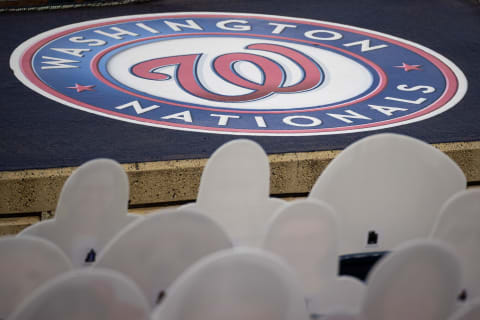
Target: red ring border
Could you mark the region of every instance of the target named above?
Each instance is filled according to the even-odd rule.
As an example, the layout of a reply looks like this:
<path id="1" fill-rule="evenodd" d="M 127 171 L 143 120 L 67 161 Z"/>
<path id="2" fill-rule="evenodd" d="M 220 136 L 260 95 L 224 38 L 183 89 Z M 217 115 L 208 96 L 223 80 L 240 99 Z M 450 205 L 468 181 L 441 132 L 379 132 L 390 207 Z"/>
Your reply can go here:
<path id="1" fill-rule="evenodd" d="M 445 78 L 446 82 L 446 89 L 441 97 L 431 105 L 419 111 L 399 118 L 373 123 L 353 126 L 318 129 L 288 130 L 267 130 L 245 129 L 217 128 L 173 123 L 148 119 L 127 115 L 113 111 L 103 109 L 81 102 L 59 93 L 53 90 L 39 79 L 36 76 L 31 64 L 31 60 L 38 49 L 47 43 L 59 37 L 75 32 L 91 28 L 126 22 L 154 20 L 161 18 L 165 19 L 172 18 L 192 18 L 201 16 L 207 18 L 226 17 L 226 15 L 206 14 L 193 14 L 163 15 L 153 16 L 128 18 L 112 21 L 95 23 L 87 26 L 75 27 L 71 29 L 65 30 L 41 40 L 31 46 L 21 55 L 20 64 L 22 73 L 26 76 L 26 78 L 42 90 L 59 98 L 78 106 L 100 113 L 108 114 L 116 117 L 129 119 L 140 122 L 162 125 L 163 126 L 210 131 L 248 133 L 302 133 L 306 134 L 311 133 L 325 132 L 346 131 L 375 127 L 379 127 L 416 118 L 429 113 L 441 107 L 454 96 L 458 88 L 458 80 L 452 70 L 437 58 L 415 47 L 390 38 L 358 30 L 353 30 L 340 26 L 324 24 L 318 22 L 308 21 L 310 25 L 335 29 L 364 35 L 403 47 L 418 54 L 431 62 L 441 71 Z M 288 22 L 292 22 L 296 20 L 295 18 L 277 18 L 268 16 L 263 17 L 271 21 Z M 259 16 L 253 16 L 237 14 L 228 15 L 229 18 L 259 19 Z M 300 21 L 300 23 L 305 23 L 305 21 Z"/>

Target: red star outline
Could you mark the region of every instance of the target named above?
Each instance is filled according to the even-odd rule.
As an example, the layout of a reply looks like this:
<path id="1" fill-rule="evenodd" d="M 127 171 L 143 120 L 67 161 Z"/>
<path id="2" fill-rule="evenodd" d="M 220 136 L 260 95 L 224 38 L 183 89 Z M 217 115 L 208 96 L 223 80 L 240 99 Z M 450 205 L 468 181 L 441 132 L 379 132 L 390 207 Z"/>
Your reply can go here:
<path id="1" fill-rule="evenodd" d="M 420 70 L 421 65 L 411 65 L 407 64 L 404 62 L 403 61 L 401 66 L 393 66 L 396 68 L 402 68 L 407 72 L 414 70 Z"/>
<path id="2" fill-rule="evenodd" d="M 66 87 L 72 89 L 76 89 L 77 93 L 79 93 L 85 91 L 94 91 L 94 89 L 95 85 L 81 85 L 77 83 L 75 83 L 75 86 Z"/>

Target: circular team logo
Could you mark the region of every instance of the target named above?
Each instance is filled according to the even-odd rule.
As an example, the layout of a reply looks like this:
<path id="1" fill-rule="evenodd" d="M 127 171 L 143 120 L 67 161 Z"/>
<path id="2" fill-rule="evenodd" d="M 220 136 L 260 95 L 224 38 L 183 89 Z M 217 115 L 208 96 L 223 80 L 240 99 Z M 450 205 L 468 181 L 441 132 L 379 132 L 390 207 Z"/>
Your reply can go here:
<path id="1" fill-rule="evenodd" d="M 146 125 L 173 129 L 215 133 L 253 135 L 312 135 L 345 133 L 379 129 L 402 125 L 430 118 L 453 107 L 466 93 L 467 83 L 463 73 L 450 61 L 436 52 L 412 42 L 377 32 L 329 22 L 266 15 L 213 13 L 176 13 L 132 16 L 91 21 L 58 28 L 39 35 L 23 43 L 12 54 L 11 67 L 22 82 L 42 95 L 71 107 L 116 119 Z"/>

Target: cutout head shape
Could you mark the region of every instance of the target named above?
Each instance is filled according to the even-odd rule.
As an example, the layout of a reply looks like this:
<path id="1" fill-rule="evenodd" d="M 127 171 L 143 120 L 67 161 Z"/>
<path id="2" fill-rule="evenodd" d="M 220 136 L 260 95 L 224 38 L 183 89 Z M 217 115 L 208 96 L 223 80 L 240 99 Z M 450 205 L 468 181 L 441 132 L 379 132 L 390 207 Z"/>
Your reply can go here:
<path id="1" fill-rule="evenodd" d="M 106 159 L 97 159 L 85 163 L 73 172 L 63 186 L 58 202 L 54 219 L 38 223 L 22 231 L 19 236 L 30 235 L 48 239 L 60 247 L 72 261 L 75 267 L 84 266 L 88 254 L 93 250 L 98 253 L 108 241 L 121 229 L 138 217 L 131 215 L 127 215 L 129 191 L 128 178 L 122 167 L 114 161 Z"/>
<path id="2" fill-rule="evenodd" d="M 162 299 L 162 294 L 170 295 L 167 290 L 175 279 L 191 265 L 203 257 L 219 250 L 227 249 L 232 247 L 231 241 L 221 228 L 209 218 L 193 210 L 183 209 L 181 210 L 166 210 L 151 214 L 124 229 L 106 246 L 102 255 L 98 257 L 94 267 L 109 268 L 121 272 L 134 280 L 145 295 L 152 307 Z"/>
<path id="3" fill-rule="evenodd" d="M 377 263 L 369 274 L 366 298 L 363 307 L 363 313 L 366 319 L 373 320 L 382 320 L 387 319 L 391 320 L 418 319 L 426 320 L 445 319 L 454 311 L 461 286 L 461 274 L 459 262 L 449 248 L 440 242 L 435 242 L 428 240 L 415 240 L 403 244 Z"/>
<path id="4" fill-rule="evenodd" d="M 308 302 L 308 308 L 311 313 L 317 315 L 328 313 L 329 311 L 338 309 L 355 312 L 359 312 L 365 289 L 365 285 L 356 279 L 349 277 L 338 277 L 338 231 L 333 209 L 323 201 L 307 199 L 294 201 L 280 208 L 270 222 L 263 244 L 264 248 L 284 258 L 296 272 L 303 285 L 304 292 Z"/>
<path id="5" fill-rule="evenodd" d="M 222 320 L 226 319 L 237 320 L 308 320 L 304 300 L 297 282 L 293 273 L 280 259 L 266 252 L 244 248 L 237 248 L 232 250 L 227 250 L 206 257 L 193 266 L 178 279 L 172 287 L 163 304 L 153 312 L 152 320 Z"/>
<path id="6" fill-rule="evenodd" d="M 350 145 L 331 162 L 318 179 L 308 198 L 323 200 L 330 204 L 335 210 L 339 219 L 340 245 L 340 254 L 347 254 L 370 251 L 388 251 L 402 242 L 416 238 L 428 236 L 441 206 L 450 196 L 466 187 L 466 178 L 458 166 L 446 155 L 432 146 L 416 139 L 396 134 L 378 134 L 360 140 Z"/>
<path id="7" fill-rule="evenodd" d="M 440 240 L 445 242 L 452 247 L 459 258 L 462 267 L 463 275 L 463 286 L 466 290 L 467 300 L 477 297 L 480 298 L 480 253 L 479 249 L 480 245 L 480 189 L 469 189 L 458 193 L 453 196 L 443 205 L 432 233 L 432 238 Z"/>
<path id="8" fill-rule="evenodd" d="M 295 270 L 303 285 L 306 296 L 310 296 L 320 291 L 323 286 L 337 277 L 338 271 L 337 224 L 334 217 L 333 209 L 324 202 L 311 200 L 297 200 L 286 205 L 279 209 L 269 223 L 263 244 L 263 248 L 276 254 L 285 259 L 290 266 Z"/>
<path id="9" fill-rule="evenodd" d="M 60 249 L 48 241 L 43 239 L 25 236 L 26 237 L 6 237 L 0 239 L 0 319 L 6 319 L 13 310 L 36 288 L 60 274 L 69 271 L 72 267 L 70 261 Z"/>
<path id="10" fill-rule="evenodd" d="M 254 246 L 258 246 L 266 224 L 275 210 L 285 203 L 281 199 L 269 198 L 270 172 L 268 158 L 261 146 L 252 141 L 240 139 L 231 141 L 223 145 L 214 152 L 208 161 L 202 174 L 198 195 L 196 203 L 187 206 L 200 210 L 220 224 L 236 244 Z"/>
<path id="11" fill-rule="evenodd" d="M 62 320 L 66 319 L 73 320 L 148 320 L 150 309 L 145 298 L 133 282 L 122 275 L 111 270 L 102 270 L 84 269 L 82 270 L 75 270 L 58 277 L 47 283 L 33 292 L 12 315 L 8 320 Z"/>

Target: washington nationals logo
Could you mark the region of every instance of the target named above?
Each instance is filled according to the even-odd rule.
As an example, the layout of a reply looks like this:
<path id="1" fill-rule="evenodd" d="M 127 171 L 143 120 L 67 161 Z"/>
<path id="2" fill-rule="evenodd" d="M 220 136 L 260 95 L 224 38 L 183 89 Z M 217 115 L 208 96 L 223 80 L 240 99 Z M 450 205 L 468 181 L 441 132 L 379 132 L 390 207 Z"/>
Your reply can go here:
<path id="1" fill-rule="evenodd" d="M 462 99 L 467 87 L 466 79 L 455 64 L 439 54 L 418 44 L 378 32 L 329 22 L 267 15 L 196 12 L 143 15 L 89 21 L 48 31 L 23 43 L 12 53 L 11 66 L 18 78 L 29 87 L 48 98 L 73 108 L 118 120 L 160 128 L 222 134 L 286 136 L 340 134 L 389 128 L 421 121 L 445 112 Z"/>
<path id="2" fill-rule="evenodd" d="M 302 71 L 304 75 L 303 79 L 294 85 L 284 86 L 286 74 L 281 65 L 270 59 L 260 55 L 249 53 L 235 53 L 225 54 L 215 59 L 212 67 L 221 78 L 239 87 L 252 90 L 252 93 L 234 96 L 228 96 L 211 92 L 205 89 L 195 76 L 197 72 L 197 64 L 202 54 L 195 54 L 154 59 L 136 64 L 131 68 L 131 72 L 137 76 L 147 79 L 162 81 L 171 79 L 171 77 L 156 70 L 166 66 L 177 65 L 176 77 L 179 84 L 184 90 L 193 95 L 205 99 L 219 101 L 240 102 L 261 99 L 275 93 L 292 93 L 306 91 L 316 88 L 322 83 L 323 74 L 320 66 L 302 53 L 288 47 L 271 44 L 251 44 L 246 49 L 266 51 L 279 54 L 293 61 Z M 242 76 L 235 71 L 234 64 L 241 61 L 246 61 L 254 64 L 261 70 L 263 77 L 262 83 L 256 83 Z"/>

